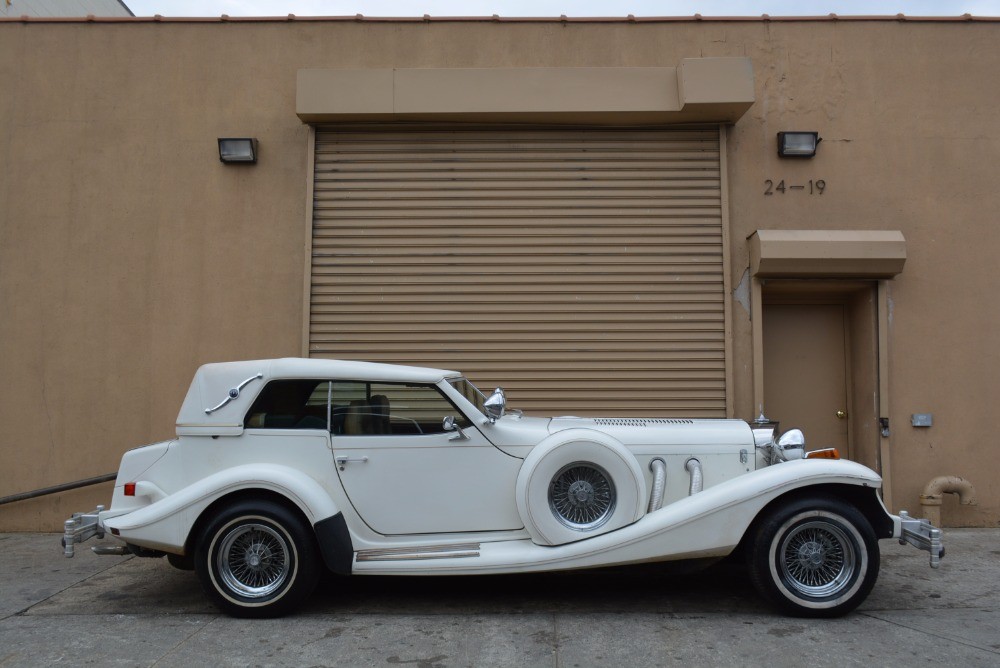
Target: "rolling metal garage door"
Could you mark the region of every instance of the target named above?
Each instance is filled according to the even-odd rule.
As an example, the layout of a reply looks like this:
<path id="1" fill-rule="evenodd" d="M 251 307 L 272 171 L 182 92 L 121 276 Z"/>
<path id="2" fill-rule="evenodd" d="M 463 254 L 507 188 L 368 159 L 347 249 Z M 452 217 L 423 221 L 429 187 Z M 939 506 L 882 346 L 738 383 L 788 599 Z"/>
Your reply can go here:
<path id="1" fill-rule="evenodd" d="M 386 126 L 319 128 L 316 133 L 309 355 L 459 369 L 487 391 L 502 383 L 510 406 L 541 414 L 724 417 L 726 411 L 722 209 L 718 128 L 584 130 L 408 127 Z"/>

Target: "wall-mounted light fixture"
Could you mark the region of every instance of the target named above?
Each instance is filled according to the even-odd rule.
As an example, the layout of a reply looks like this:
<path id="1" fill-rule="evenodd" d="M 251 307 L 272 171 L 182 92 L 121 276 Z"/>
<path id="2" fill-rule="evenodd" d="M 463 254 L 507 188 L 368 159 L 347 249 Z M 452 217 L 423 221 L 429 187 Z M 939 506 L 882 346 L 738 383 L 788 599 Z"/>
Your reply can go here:
<path id="1" fill-rule="evenodd" d="M 777 132 L 778 146 L 778 155 L 781 157 L 803 157 L 808 158 L 815 156 L 818 143 L 823 140 L 818 136 L 818 132 Z"/>
<path id="2" fill-rule="evenodd" d="M 252 164 L 257 162 L 257 150 L 258 142 L 256 138 L 218 138 L 219 158 L 224 163 L 235 163 Z"/>

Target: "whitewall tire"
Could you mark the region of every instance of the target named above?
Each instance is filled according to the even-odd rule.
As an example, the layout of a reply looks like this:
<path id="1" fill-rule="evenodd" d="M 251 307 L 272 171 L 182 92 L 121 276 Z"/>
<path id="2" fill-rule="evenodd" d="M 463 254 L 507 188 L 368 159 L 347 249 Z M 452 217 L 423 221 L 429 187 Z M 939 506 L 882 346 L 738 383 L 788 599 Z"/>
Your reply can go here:
<path id="1" fill-rule="evenodd" d="M 194 565 L 203 587 L 213 603 L 228 614 L 239 617 L 273 617 L 285 614 L 299 605 L 311 594 L 317 583 L 321 568 L 315 538 L 310 529 L 288 508 L 274 502 L 244 500 L 227 507 L 213 517 L 204 528 L 196 546 Z"/>
<path id="2" fill-rule="evenodd" d="M 751 578 L 758 590 L 776 606 L 793 615 L 807 617 L 833 617 L 843 615 L 857 607 L 869 594 L 877 578 L 880 562 L 877 538 L 867 519 L 853 506 L 834 498 L 807 498 L 793 501 L 773 512 L 758 523 L 747 555 Z"/>
<path id="3" fill-rule="evenodd" d="M 647 502 L 645 477 L 635 458 L 621 443 L 607 435 L 584 429 L 574 429 L 555 433 L 534 448 L 523 463 L 517 479 L 516 498 L 519 514 L 534 542 L 541 545 L 558 545 L 577 541 L 612 531 L 637 521 L 644 513 Z"/>

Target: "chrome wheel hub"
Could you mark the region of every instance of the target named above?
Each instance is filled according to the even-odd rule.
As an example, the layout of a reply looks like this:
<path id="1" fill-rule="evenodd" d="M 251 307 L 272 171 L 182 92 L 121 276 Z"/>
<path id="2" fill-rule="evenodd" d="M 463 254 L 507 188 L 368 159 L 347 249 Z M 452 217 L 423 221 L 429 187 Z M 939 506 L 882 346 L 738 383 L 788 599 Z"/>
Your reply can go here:
<path id="1" fill-rule="evenodd" d="M 564 467 L 553 478 L 549 487 L 549 505 L 556 518 L 564 525 L 572 529 L 582 531 L 592 530 L 601 526 L 609 519 L 614 510 L 616 498 L 615 488 L 609 475 L 601 468 L 589 463 L 577 462 Z"/>
<path id="2" fill-rule="evenodd" d="M 568 494 L 568 499 L 575 507 L 584 507 L 593 503 L 595 495 L 594 488 L 592 484 L 586 481 L 578 480 L 570 486 Z"/>
<path id="3" fill-rule="evenodd" d="M 797 557 L 799 567 L 804 569 L 813 570 L 820 568 L 824 562 L 824 549 L 822 545 L 817 542 L 810 541 L 799 547 Z"/>
<path id="4" fill-rule="evenodd" d="M 291 568 L 291 555 L 285 537 L 270 526 L 255 523 L 236 526 L 222 537 L 216 559 L 217 569 L 225 585 L 237 594 L 249 598 L 259 598 L 269 596 L 280 588 L 288 578 Z"/>
<path id="5" fill-rule="evenodd" d="M 857 569 L 855 548 L 846 533 L 840 527 L 825 521 L 814 521 L 801 524 L 788 533 L 782 541 L 777 555 L 779 568 L 785 582 L 794 590 L 809 597 L 824 597 L 834 595 L 850 584 Z"/>

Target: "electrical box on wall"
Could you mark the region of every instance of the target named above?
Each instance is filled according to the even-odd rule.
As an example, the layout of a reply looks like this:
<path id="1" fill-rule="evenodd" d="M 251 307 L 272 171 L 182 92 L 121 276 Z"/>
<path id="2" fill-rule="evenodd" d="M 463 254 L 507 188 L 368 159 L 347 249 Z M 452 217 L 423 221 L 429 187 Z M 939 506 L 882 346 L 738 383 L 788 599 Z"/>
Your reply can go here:
<path id="1" fill-rule="evenodd" d="M 913 427 L 931 427 L 933 424 L 933 415 L 929 413 L 923 413 L 919 414 L 911 414 L 911 423 Z"/>

